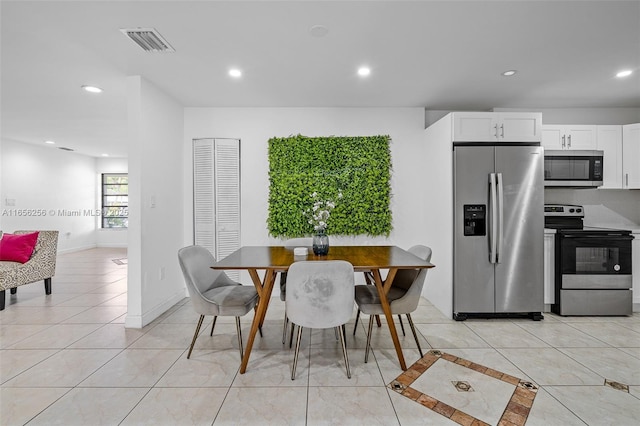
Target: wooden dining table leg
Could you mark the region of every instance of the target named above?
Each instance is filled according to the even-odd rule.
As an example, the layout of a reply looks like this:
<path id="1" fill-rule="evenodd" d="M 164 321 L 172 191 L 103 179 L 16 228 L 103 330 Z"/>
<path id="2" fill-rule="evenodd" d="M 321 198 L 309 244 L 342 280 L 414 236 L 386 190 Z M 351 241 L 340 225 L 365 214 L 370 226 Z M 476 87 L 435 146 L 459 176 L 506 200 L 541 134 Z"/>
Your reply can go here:
<path id="1" fill-rule="evenodd" d="M 268 270 L 265 272 L 264 283 L 261 282 L 258 274 L 255 269 L 250 269 L 249 273 L 259 295 L 258 307 L 255 314 L 249 334 L 246 345 L 239 372 L 244 375 L 248 363 L 255 337 L 259 328 L 264 320 L 274 284 L 275 278 L 275 274 L 273 270 Z"/>
<path id="2" fill-rule="evenodd" d="M 407 369 L 401 346 L 399 340 L 393 317 L 387 297 L 387 294 L 397 271 L 396 269 L 390 269 L 384 286 L 381 278 L 380 271 L 376 269 L 377 270 L 373 270 L 374 281 L 379 294 L 381 305 L 385 315 L 394 346 L 395 347 L 400 366 L 403 371 Z"/>

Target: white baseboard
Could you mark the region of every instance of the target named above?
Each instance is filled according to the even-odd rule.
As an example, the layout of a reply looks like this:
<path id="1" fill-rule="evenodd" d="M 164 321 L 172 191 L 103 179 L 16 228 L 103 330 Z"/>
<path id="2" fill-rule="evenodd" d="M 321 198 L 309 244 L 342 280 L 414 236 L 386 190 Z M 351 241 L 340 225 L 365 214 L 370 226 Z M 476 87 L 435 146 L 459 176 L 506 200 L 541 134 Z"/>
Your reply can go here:
<path id="1" fill-rule="evenodd" d="M 157 318 L 177 303 L 181 301 L 185 296 L 184 290 L 180 289 L 166 300 L 153 308 L 149 311 L 140 315 L 133 315 L 127 314 L 125 320 L 125 328 L 136 328 L 140 329 L 147 325 Z"/>
<path id="2" fill-rule="evenodd" d="M 62 250 L 58 250 L 57 253 L 60 254 L 66 254 L 95 248 L 98 247 L 94 244 L 90 244 L 90 245 L 75 247 L 69 248 Z"/>

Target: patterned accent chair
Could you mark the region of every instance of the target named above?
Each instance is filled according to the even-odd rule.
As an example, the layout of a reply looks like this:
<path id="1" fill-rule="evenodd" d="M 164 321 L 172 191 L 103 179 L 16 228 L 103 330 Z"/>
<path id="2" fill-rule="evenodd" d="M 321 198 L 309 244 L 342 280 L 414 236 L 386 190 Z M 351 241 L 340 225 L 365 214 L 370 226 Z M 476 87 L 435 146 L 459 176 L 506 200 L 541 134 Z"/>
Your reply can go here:
<path id="1" fill-rule="evenodd" d="M 44 280 L 45 294 L 51 294 L 51 278 L 55 275 L 55 271 L 57 251 L 58 231 L 38 231 L 39 233 L 37 242 L 30 260 L 23 264 L 18 262 L 0 261 L 0 310 L 4 310 L 5 306 L 5 292 L 8 288 L 12 294 L 16 294 L 18 286 Z M 15 231 L 14 234 L 24 234 L 36 231 Z"/>

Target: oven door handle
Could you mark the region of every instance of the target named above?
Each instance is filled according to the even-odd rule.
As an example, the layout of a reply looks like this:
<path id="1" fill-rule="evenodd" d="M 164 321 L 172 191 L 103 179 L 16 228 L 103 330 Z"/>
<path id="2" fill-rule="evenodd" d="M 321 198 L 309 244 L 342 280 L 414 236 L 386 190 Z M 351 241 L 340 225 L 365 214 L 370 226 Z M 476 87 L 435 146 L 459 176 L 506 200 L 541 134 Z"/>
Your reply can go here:
<path id="1" fill-rule="evenodd" d="M 562 238 L 571 239 L 594 239 L 618 241 L 630 241 L 634 239 L 634 237 L 630 235 L 612 234 L 607 235 L 562 235 Z"/>

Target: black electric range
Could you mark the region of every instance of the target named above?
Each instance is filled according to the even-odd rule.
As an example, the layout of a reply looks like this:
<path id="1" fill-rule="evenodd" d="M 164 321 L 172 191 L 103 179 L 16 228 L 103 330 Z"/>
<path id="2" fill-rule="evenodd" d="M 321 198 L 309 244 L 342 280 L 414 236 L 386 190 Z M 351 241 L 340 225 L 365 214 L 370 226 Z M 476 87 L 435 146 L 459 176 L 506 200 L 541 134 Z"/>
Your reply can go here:
<path id="1" fill-rule="evenodd" d="M 546 204 L 545 209 L 545 227 L 556 229 L 555 246 L 555 300 L 552 306 L 552 312 L 562 315 L 632 315 L 632 307 L 631 242 L 633 238 L 630 230 L 584 227 L 584 207 L 575 205 Z"/>

